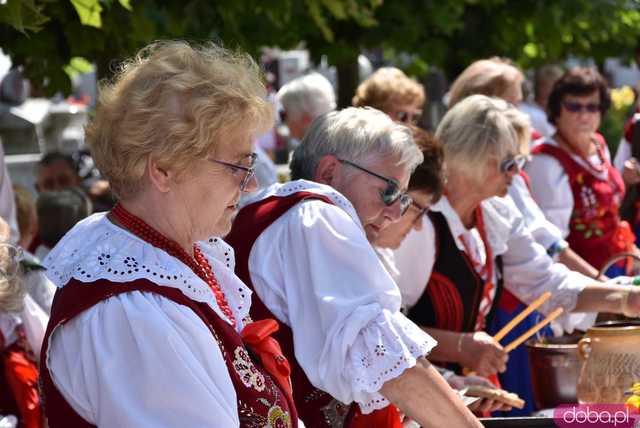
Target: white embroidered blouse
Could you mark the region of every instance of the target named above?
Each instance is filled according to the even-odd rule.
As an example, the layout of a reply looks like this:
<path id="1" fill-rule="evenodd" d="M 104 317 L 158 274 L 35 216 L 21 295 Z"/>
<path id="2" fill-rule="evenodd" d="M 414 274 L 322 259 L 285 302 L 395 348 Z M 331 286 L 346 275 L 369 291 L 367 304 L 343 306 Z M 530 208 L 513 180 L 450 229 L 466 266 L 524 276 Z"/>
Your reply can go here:
<path id="1" fill-rule="evenodd" d="M 335 205 L 316 200 L 306 200 L 291 208 L 260 235 L 252 247 L 249 260 L 250 274 L 256 293 L 279 320 L 292 328 L 297 360 L 313 384 L 343 402 L 357 401 L 365 414 L 389 404 L 378 391 L 386 381 L 394 378 L 416 364 L 416 359 L 429 353 L 437 342 L 400 313 L 401 296 L 398 288 L 377 257 L 366 237 L 354 207 L 347 199 L 331 187 L 303 180 L 283 184 L 275 184 L 252 198 L 248 203 L 274 195 L 286 196 L 302 190 L 328 196 Z"/>
<path id="2" fill-rule="evenodd" d="M 156 294 L 145 292 L 129 292 L 112 297 L 94 306 L 56 329 L 51 336 L 47 362 L 54 384 L 77 413 L 89 422 L 101 427 L 142 427 L 157 428 L 183 426 L 239 426 L 235 391 L 217 342 L 203 322 L 192 310 Z M 85 283 L 88 288 L 98 279 L 121 282 L 144 278 L 156 284 L 177 288 L 189 298 L 210 305 L 222 319 L 226 319 L 208 286 L 180 261 L 110 222 L 104 213 L 98 213 L 84 220 L 74 227 L 51 252 L 44 262 L 48 269 L 47 274 L 57 287 L 64 287 L 71 277 Z M 198 244 L 209 261 L 235 315 L 239 332 L 249 311 L 251 292 L 233 272 L 234 264 L 233 251 L 222 239 L 213 238 Z"/>
<path id="3" fill-rule="evenodd" d="M 510 198 L 495 197 L 481 202 L 488 241 L 492 248 L 494 256 L 502 255 L 504 275 L 504 287 L 525 303 L 530 303 L 546 291 L 552 291 L 552 297 L 541 309 L 542 313 L 547 314 L 557 307 L 563 307 L 566 312 L 558 319 L 563 329 L 570 332 L 574 329 L 592 325 L 596 314 L 566 314 L 575 307 L 578 294 L 587 285 L 595 281 L 577 272 L 570 271 L 563 265 L 553 262 L 542 246 L 536 243 L 528 229 L 521 214 Z M 423 294 L 434 265 L 436 256 L 436 238 L 433 223 L 426 217 L 421 231 L 412 230 L 395 253 L 396 265 L 400 273 L 398 284 L 402 292 L 404 303 L 409 307 L 414 306 Z M 446 220 L 459 249 L 465 252 L 465 246 L 461 240 L 461 236 L 483 264 L 486 258 L 486 251 L 476 227 L 468 230 L 444 196 L 431 210 L 442 213 Z M 420 255 L 419 264 L 416 260 L 416 255 Z"/>

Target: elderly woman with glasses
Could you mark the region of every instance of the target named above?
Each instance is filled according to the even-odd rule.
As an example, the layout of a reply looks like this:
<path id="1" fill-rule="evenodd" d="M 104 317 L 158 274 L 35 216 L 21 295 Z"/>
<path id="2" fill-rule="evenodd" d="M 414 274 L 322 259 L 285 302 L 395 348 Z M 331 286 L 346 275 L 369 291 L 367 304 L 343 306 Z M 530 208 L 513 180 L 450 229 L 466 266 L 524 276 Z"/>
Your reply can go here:
<path id="1" fill-rule="evenodd" d="M 500 98 L 516 106 L 522 102 L 522 84 L 524 80 L 524 74 L 507 59 L 496 57 L 478 60 L 469 65 L 454 82 L 449 93 L 449 108 L 468 96 L 478 94 Z M 572 269 L 590 276 L 596 276 L 598 271 L 575 252 L 564 239 L 560 229 L 547 219 L 536 202 L 531 196 L 529 178 L 522 169 L 525 159 L 521 159 L 520 172 L 514 176 L 508 190 L 508 194 L 521 212 L 530 231 L 537 242 L 545 247 L 550 256 Z M 521 131 L 518 132 L 523 140 L 521 146 L 520 154 L 529 155 L 530 138 L 537 138 L 538 130 L 530 128 L 530 121 L 524 124 L 522 118 L 515 117 Z"/>
<path id="2" fill-rule="evenodd" d="M 296 427 L 298 421 L 288 378 L 289 367 L 270 333 L 278 329 L 275 320 L 251 321 L 248 317 L 252 293 L 234 273 L 233 250 L 220 238 L 229 232 L 242 192 L 255 190 L 252 142 L 255 134 L 271 125 L 273 114 L 256 64 L 247 55 L 231 52 L 212 44 L 194 46 L 177 41 L 153 43 L 123 64 L 112 83 L 102 88 L 95 118 L 87 128 L 87 139 L 96 163 L 118 197 L 118 204 L 108 213 L 98 213 L 78 223 L 51 252 L 45 261 L 50 278 L 58 288 L 42 352 L 42 374 L 50 427 L 89 426 L 153 427 L 200 426 L 248 427 L 259 426 Z"/>
<path id="3" fill-rule="evenodd" d="M 575 68 L 566 72 L 554 85 L 549 98 L 547 109 L 550 122 L 558 129 L 554 136 L 531 149 L 534 155 L 526 170 L 531 179 L 531 188 L 533 195 L 548 219 L 560 229 L 573 249 L 597 269 L 602 269 L 610 258 L 618 253 L 630 251 L 637 252 L 634 242 L 634 236 L 628 224 L 620 221 L 619 209 L 625 190 L 620 173 L 612 166 L 608 149 L 603 137 L 597 131 L 610 103 L 606 82 L 594 68 Z M 613 276 L 622 273 L 622 269 L 614 266 L 606 274 Z"/>
<path id="4" fill-rule="evenodd" d="M 506 289 L 523 302 L 530 303 L 546 291 L 550 291 L 553 297 L 539 309 L 546 314 L 559 306 L 567 312 L 610 311 L 635 316 L 640 315 L 640 290 L 629 287 L 604 285 L 552 261 L 543 247 L 535 242 L 525 226 L 523 218 L 511 200 L 503 197 L 518 169 L 518 138 L 507 113 L 510 108 L 504 101 L 480 95 L 473 95 L 459 102 L 445 116 L 435 133 L 444 146 L 448 181 L 445 187 L 445 196 L 431 208 L 421 234 L 411 233 L 396 252 L 395 257 L 400 276 L 398 280 L 406 304 L 410 306 L 409 317 L 438 340 L 439 345 L 431 354 L 432 360 L 453 363 L 456 370 L 466 367 L 484 376 L 505 370 L 507 356 L 502 346 L 484 332 L 492 320 L 500 293 Z M 415 262 L 419 253 L 420 263 Z"/>
<path id="5" fill-rule="evenodd" d="M 569 269 L 576 270 L 588 276 L 596 277 L 598 271 L 577 254 L 564 239 L 560 229 L 548 220 L 532 196 L 528 183 L 530 179 L 522 169 L 530 152 L 530 141 L 538 134 L 537 130 L 531 128 L 530 119 L 523 113 L 514 108 L 510 108 L 506 112 L 517 135 L 520 149 L 517 161 L 512 164 L 512 168 L 518 167 L 518 173 L 513 175 L 507 197 L 512 200 L 522 215 L 526 225 L 536 242 L 544 247 L 553 259 L 566 265 Z M 500 98 L 514 105 L 519 104 L 522 100 L 522 85 L 525 75 L 507 59 L 495 57 L 475 61 L 465 69 L 452 85 L 449 100 L 449 108 L 468 96 L 478 94 Z M 527 400 L 527 405 L 522 410 L 514 410 L 511 414 L 529 414 L 532 409 L 532 395 L 531 380 L 528 374 L 528 356 L 525 349 L 518 349 L 512 353 L 506 371 L 499 376 L 502 385 L 519 394 Z M 523 309 L 525 305 L 512 295 L 509 291 L 505 290 L 499 297 L 493 325 L 491 329 L 496 331 Z M 511 337 L 515 337 L 534 325 L 540 318 L 540 314 L 535 310 L 512 331 Z M 595 316 L 573 315 L 570 321 L 578 328 L 586 328 L 595 320 Z M 547 327 L 540 332 L 541 336 L 552 334 L 551 328 Z M 564 328 L 572 329 L 567 323 Z"/>
<path id="6" fill-rule="evenodd" d="M 393 67 L 384 67 L 379 69 L 357 87 L 356 94 L 351 101 L 354 107 L 373 107 L 386 113 L 395 121 L 407 124 L 417 124 L 423 114 L 422 109 L 425 102 L 425 91 L 422 85 L 409 77 L 400 69 Z"/>

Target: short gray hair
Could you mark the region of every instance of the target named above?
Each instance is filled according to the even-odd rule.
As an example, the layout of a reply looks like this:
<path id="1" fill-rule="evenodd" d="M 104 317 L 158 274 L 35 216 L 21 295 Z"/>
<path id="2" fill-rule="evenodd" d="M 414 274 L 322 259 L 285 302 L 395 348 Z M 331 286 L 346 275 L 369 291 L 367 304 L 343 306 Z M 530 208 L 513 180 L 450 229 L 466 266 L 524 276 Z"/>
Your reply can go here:
<path id="1" fill-rule="evenodd" d="M 484 95 L 472 95 L 459 102 L 447 112 L 436 130 L 436 136 L 443 144 L 447 168 L 450 174 L 462 174 L 469 178 L 483 180 L 487 173 L 487 160 L 492 157 L 499 159 L 506 157 L 510 152 L 516 154 L 520 153 L 518 137 L 507 111 L 510 107 L 508 103 L 501 99 L 488 97 Z"/>
<path id="2" fill-rule="evenodd" d="M 356 162 L 361 162 L 371 159 L 387 157 L 398 159 L 398 164 L 406 166 L 412 172 L 423 160 L 423 156 L 413 139 L 411 130 L 405 126 L 395 122 L 384 113 L 380 111 L 369 107 L 361 108 L 350 107 L 342 110 L 329 113 L 319 117 L 313 122 L 301 143 L 295 150 L 291 163 L 291 173 L 292 179 L 313 179 L 319 160 L 323 157 L 329 155 Z"/>
<path id="3" fill-rule="evenodd" d="M 314 72 L 301 77 L 297 78 L 286 84 L 279 90 L 277 95 L 280 102 L 289 116 L 298 117 L 306 113 L 313 119 L 336 108 L 335 93 L 332 84 L 322 75 Z"/>

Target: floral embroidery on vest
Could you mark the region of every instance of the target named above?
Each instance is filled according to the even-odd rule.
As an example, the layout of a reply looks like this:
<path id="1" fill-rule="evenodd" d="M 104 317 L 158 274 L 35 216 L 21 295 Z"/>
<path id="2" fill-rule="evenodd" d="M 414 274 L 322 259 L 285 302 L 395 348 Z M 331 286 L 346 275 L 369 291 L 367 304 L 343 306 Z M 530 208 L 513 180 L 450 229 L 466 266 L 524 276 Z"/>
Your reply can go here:
<path id="1" fill-rule="evenodd" d="M 268 427 L 281 428 L 286 428 L 291 426 L 289 413 L 283 411 L 281 407 L 275 405 L 270 408 L 268 414 Z"/>
<path id="2" fill-rule="evenodd" d="M 582 234 L 584 239 L 597 238 L 604 236 L 606 224 L 603 219 L 607 213 L 607 209 L 600 204 L 594 191 L 590 186 L 585 184 L 585 178 L 583 172 L 576 174 L 576 183 L 581 186 L 578 193 L 580 197 L 581 208 L 574 208 L 571 219 L 570 227 L 577 233 Z"/>
<path id="3" fill-rule="evenodd" d="M 267 415 L 262 417 L 263 413 L 258 411 L 243 401 L 239 401 L 239 411 L 241 423 L 246 423 L 248 428 L 292 428 L 292 423 L 290 413 L 284 410 L 281 406 L 277 405 L 279 393 L 272 384 L 267 389 L 275 398 L 273 404 L 265 398 L 258 398 L 257 402 L 264 405 L 268 408 Z"/>
<path id="4" fill-rule="evenodd" d="M 235 370 L 242 382 L 247 388 L 252 387 L 261 393 L 265 388 L 265 379 L 262 373 L 258 371 L 252 362 L 246 350 L 241 347 L 237 347 L 234 352 L 234 357 L 233 366 Z"/>

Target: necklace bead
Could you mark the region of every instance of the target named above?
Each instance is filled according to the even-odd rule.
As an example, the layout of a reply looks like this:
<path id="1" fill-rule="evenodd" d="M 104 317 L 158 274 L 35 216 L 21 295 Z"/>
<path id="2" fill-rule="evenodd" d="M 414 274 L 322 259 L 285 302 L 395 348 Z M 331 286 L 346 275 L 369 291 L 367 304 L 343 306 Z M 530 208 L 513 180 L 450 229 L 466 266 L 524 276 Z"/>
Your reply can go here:
<path id="1" fill-rule="evenodd" d="M 199 277 L 206 282 L 213 293 L 219 307 L 235 328 L 236 324 L 235 317 L 223 292 L 216 278 L 208 261 L 199 248 L 194 243 L 193 248 L 194 254 L 193 258 L 174 241 L 164 236 L 141 219 L 126 210 L 122 205 L 117 203 L 111 211 L 111 213 L 124 227 L 153 246 L 161 249 L 165 251 L 170 255 L 180 260 L 186 265 Z"/>

